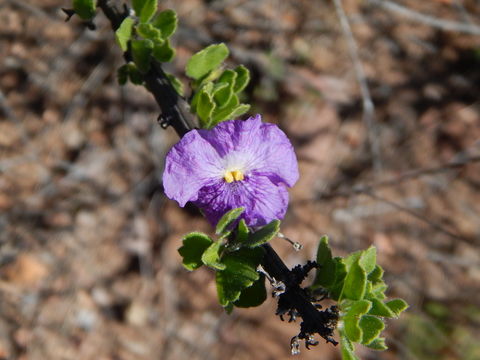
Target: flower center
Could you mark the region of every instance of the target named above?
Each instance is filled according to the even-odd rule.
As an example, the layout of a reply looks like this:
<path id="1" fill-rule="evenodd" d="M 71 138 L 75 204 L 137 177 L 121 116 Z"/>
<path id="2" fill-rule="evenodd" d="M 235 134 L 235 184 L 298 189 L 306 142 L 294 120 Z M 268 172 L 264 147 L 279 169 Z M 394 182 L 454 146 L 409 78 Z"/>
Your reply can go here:
<path id="1" fill-rule="evenodd" d="M 232 170 L 234 171 L 229 171 L 225 172 L 224 176 L 224 180 L 228 183 L 230 183 L 234 181 L 239 181 L 244 180 L 244 176 L 242 172 L 238 170 Z"/>

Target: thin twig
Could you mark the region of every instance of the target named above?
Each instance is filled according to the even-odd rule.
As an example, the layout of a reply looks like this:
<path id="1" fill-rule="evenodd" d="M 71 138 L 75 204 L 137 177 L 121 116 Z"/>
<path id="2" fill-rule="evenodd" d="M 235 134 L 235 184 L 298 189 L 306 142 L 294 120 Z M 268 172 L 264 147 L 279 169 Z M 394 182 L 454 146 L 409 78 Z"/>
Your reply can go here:
<path id="1" fill-rule="evenodd" d="M 388 0 L 367 0 L 371 3 L 409 19 L 409 20 L 431 26 L 441 30 L 459 32 L 475 35 L 480 35 L 480 27 L 471 23 L 467 24 L 454 21 L 440 19 L 420 13 Z"/>
<path id="2" fill-rule="evenodd" d="M 342 30 L 347 41 L 350 56 L 353 63 L 356 77 L 359 84 L 362 98 L 363 114 L 363 120 L 367 129 L 370 149 L 373 160 L 373 166 L 377 173 L 381 171 L 382 165 L 380 154 L 380 147 L 378 139 L 378 131 L 375 122 L 375 108 L 372 100 L 365 73 L 358 51 L 358 47 L 354 37 L 347 17 L 343 8 L 341 0 L 334 0 L 335 8 L 341 24 Z"/>
<path id="3" fill-rule="evenodd" d="M 436 223 L 432 221 L 426 217 L 404 206 L 393 201 L 383 197 L 376 194 L 372 191 L 368 191 L 364 194 L 374 199 L 382 202 L 387 204 L 400 211 L 406 213 L 415 218 L 423 222 L 432 228 L 453 238 L 459 240 L 469 243 L 472 241 L 455 233 Z"/>
<path id="4" fill-rule="evenodd" d="M 320 193 L 319 196 L 320 199 L 331 199 L 337 197 L 348 197 L 361 194 L 364 194 L 382 187 L 395 186 L 402 182 L 418 178 L 423 176 L 436 174 L 463 167 L 471 163 L 480 162 L 480 155 L 476 156 L 473 156 L 450 162 L 439 166 L 427 168 L 416 169 L 408 171 L 396 177 L 368 184 L 355 185 L 351 189 L 343 191 L 339 191 Z"/>

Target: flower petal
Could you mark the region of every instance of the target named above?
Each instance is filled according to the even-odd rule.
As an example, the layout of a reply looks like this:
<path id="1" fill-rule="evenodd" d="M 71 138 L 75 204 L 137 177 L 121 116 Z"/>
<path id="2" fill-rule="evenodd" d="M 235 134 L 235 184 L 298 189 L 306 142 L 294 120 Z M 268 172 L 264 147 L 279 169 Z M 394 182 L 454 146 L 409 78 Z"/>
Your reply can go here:
<path id="1" fill-rule="evenodd" d="M 262 122 L 260 114 L 243 121 L 236 120 L 226 121 L 221 123 L 211 130 L 199 130 L 199 134 L 210 143 L 217 151 L 222 158 L 229 162 L 229 158 L 234 162 L 241 162 L 245 167 L 245 174 L 251 173 L 266 176 L 275 184 L 284 183 L 289 186 L 293 186 L 299 177 L 297 160 L 292 146 L 289 140 L 283 131 L 279 129 L 277 125 Z"/>
<path id="2" fill-rule="evenodd" d="M 192 130 L 185 135 L 169 152 L 166 157 L 165 169 L 163 175 L 163 184 L 165 193 L 169 198 L 177 201 L 182 208 L 189 201 L 194 201 L 198 198 L 200 189 L 217 181 L 223 177 L 222 161 L 217 152 L 210 143 L 200 136 L 197 130 Z"/>
<path id="3" fill-rule="evenodd" d="M 229 210 L 243 206 L 246 210 L 242 215 L 248 226 L 259 226 L 264 225 L 275 219 L 283 219 L 288 205 L 288 193 L 284 185 L 272 183 L 268 177 L 262 176 L 250 176 L 244 180 L 230 183 L 219 181 L 201 189 L 198 198 L 194 203 L 203 210 L 208 220 L 215 225 L 221 217 Z"/>

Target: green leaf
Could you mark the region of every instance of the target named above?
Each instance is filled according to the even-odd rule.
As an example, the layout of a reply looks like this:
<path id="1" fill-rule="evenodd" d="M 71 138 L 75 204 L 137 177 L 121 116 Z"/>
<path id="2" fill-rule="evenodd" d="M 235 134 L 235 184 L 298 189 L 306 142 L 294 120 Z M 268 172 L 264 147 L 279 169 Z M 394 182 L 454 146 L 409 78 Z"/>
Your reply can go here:
<path id="1" fill-rule="evenodd" d="M 123 64 L 117 71 L 117 79 L 120 85 L 124 85 L 127 83 L 129 74 L 128 64 Z"/>
<path id="2" fill-rule="evenodd" d="M 214 242 L 208 247 L 202 255 L 201 259 L 203 263 L 204 264 L 218 270 L 223 270 L 227 267 L 220 261 L 220 253 L 222 246 L 220 242 Z"/>
<path id="3" fill-rule="evenodd" d="M 250 80 L 250 75 L 249 71 L 245 66 L 241 65 L 240 65 L 233 70 L 237 73 L 236 81 L 235 79 L 235 85 L 233 89 L 234 92 L 238 94 L 240 92 L 245 89 L 245 88 L 248 84 Z"/>
<path id="4" fill-rule="evenodd" d="M 224 82 L 220 82 L 220 83 L 215 84 L 214 93 L 214 99 L 216 104 L 218 108 L 222 108 L 223 106 L 227 105 L 230 99 L 233 94 L 232 86 L 228 83 Z"/>
<path id="5" fill-rule="evenodd" d="M 343 289 L 342 290 L 341 299 L 359 300 L 363 298 L 365 294 L 366 286 L 366 274 L 359 264 L 360 256 L 355 259 L 348 269 L 348 263 L 347 265 L 348 271 L 344 281 Z"/>
<path id="6" fill-rule="evenodd" d="M 340 331 L 340 338 L 341 348 L 342 360 L 359 360 L 357 356 L 355 355 L 354 351 L 354 347 L 352 343 L 348 338 L 344 332 L 345 331 Z"/>
<path id="7" fill-rule="evenodd" d="M 203 265 L 202 256 L 205 251 L 214 242 L 211 238 L 205 234 L 198 232 L 193 232 L 186 235 L 183 239 L 183 246 L 178 249 L 178 251 L 183 258 L 182 263 L 186 269 L 191 271 L 196 269 Z"/>
<path id="8" fill-rule="evenodd" d="M 153 26 L 161 30 L 162 35 L 165 39 L 171 36 L 175 31 L 177 27 L 178 20 L 177 15 L 173 10 L 168 9 L 159 13 L 152 22 Z"/>
<path id="9" fill-rule="evenodd" d="M 215 69 L 221 65 L 224 60 L 228 57 L 229 53 L 227 46 L 222 43 L 221 44 L 211 45 L 193 55 L 189 60 L 186 67 L 186 74 L 191 78 L 198 80 L 202 78 Z"/>
<path id="10" fill-rule="evenodd" d="M 376 264 L 376 249 L 373 245 L 366 250 L 364 252 L 363 250 L 359 259 L 359 264 L 360 266 L 365 272 L 367 274 L 371 273 L 375 268 Z"/>
<path id="11" fill-rule="evenodd" d="M 342 291 L 344 285 L 344 281 L 347 273 L 347 267 L 343 258 L 339 257 L 335 257 L 333 260 L 335 264 L 335 280 L 333 284 L 328 289 L 330 297 L 334 300 L 339 301 Z"/>
<path id="12" fill-rule="evenodd" d="M 235 84 L 235 80 L 238 74 L 234 71 L 229 69 L 224 71 L 221 75 L 218 80 L 218 84 L 222 86 L 215 94 L 215 100 L 219 108 L 223 108 L 228 105 L 230 99 L 234 93 L 233 88 Z"/>
<path id="13" fill-rule="evenodd" d="M 363 315 L 360 320 L 359 325 L 362 331 L 362 338 L 361 343 L 365 345 L 369 344 L 378 337 L 385 327 L 383 321 L 376 317 L 371 315 Z"/>
<path id="14" fill-rule="evenodd" d="M 218 109 L 216 110 L 214 115 L 213 116 L 213 120 L 211 125 L 212 127 L 216 125 L 220 122 L 226 120 L 231 119 L 231 116 L 230 116 L 239 105 L 239 100 L 237 95 L 233 94 L 230 98 L 229 102 L 225 105 L 224 105 L 222 109 Z"/>
<path id="15" fill-rule="evenodd" d="M 229 118 L 234 119 L 241 115 L 245 114 L 250 109 L 250 105 L 248 104 L 241 104 L 238 106 L 230 113 Z"/>
<path id="16" fill-rule="evenodd" d="M 151 40 L 155 43 L 159 43 L 159 44 L 163 43 L 162 35 L 160 30 L 157 29 L 151 24 L 142 23 L 137 26 L 136 25 L 136 30 L 139 35 L 147 39 Z"/>
<path id="17" fill-rule="evenodd" d="M 373 271 L 369 273 L 367 279 L 373 283 L 376 283 L 382 280 L 384 271 L 383 270 L 379 265 L 376 265 Z"/>
<path id="18" fill-rule="evenodd" d="M 199 94 L 197 105 L 196 103 L 196 111 L 198 116 L 200 120 L 200 124 L 202 128 L 209 128 L 211 122 L 210 118 L 216 106 L 210 94 L 204 91 Z"/>
<path id="19" fill-rule="evenodd" d="M 317 251 L 316 261 L 319 266 L 316 272 L 315 280 L 312 285 L 313 290 L 319 287 L 327 288 L 334 284 L 336 275 L 335 273 L 336 267 L 336 263 L 333 259 L 332 255 L 331 250 L 328 244 L 328 236 L 323 236 L 320 240 Z"/>
<path id="20" fill-rule="evenodd" d="M 280 229 L 280 220 L 274 220 L 248 236 L 247 241 L 243 244 L 251 248 L 260 246 L 274 238 L 278 233 Z"/>
<path id="21" fill-rule="evenodd" d="M 231 210 L 224 214 L 218 222 L 216 226 L 215 233 L 218 235 L 222 234 L 230 230 L 229 228 L 233 225 L 245 210 L 245 208 L 243 207 L 239 207 Z"/>
<path id="22" fill-rule="evenodd" d="M 394 300 L 387 301 L 385 305 L 395 314 L 395 317 L 398 317 L 401 313 L 402 312 L 408 308 L 408 304 L 402 299 L 392 299 Z"/>
<path id="23" fill-rule="evenodd" d="M 380 300 L 376 298 L 370 298 L 372 299 L 368 299 L 372 302 L 372 307 L 369 312 L 370 315 L 374 315 L 379 316 L 386 317 L 390 318 L 395 317 L 395 313 L 391 311 L 389 307 L 386 305 Z"/>
<path id="24" fill-rule="evenodd" d="M 73 8 L 75 12 L 81 19 L 86 20 L 90 20 L 95 14 L 96 5 L 96 1 L 94 0 L 73 0 Z"/>
<path id="25" fill-rule="evenodd" d="M 180 96 L 184 96 L 184 86 L 182 82 L 172 74 L 166 73 L 166 75 L 169 80 L 174 88 Z"/>
<path id="26" fill-rule="evenodd" d="M 128 72 L 129 78 L 132 83 L 136 85 L 143 85 L 144 81 L 142 73 L 138 70 L 137 66 L 133 63 L 129 63 L 128 66 Z"/>
<path id="27" fill-rule="evenodd" d="M 168 39 L 162 42 L 155 43 L 153 50 L 153 55 L 157 61 L 162 62 L 168 62 L 174 59 L 175 53 L 175 49 L 171 47 L 169 40 Z"/>
<path id="28" fill-rule="evenodd" d="M 230 253 L 225 254 L 222 260 L 226 267 L 225 270 L 219 271 L 216 272 L 216 276 L 217 292 L 220 304 L 225 307 L 229 304 L 238 300 L 242 291 L 246 288 L 250 287 L 254 282 L 258 280 L 260 276 L 256 269 L 263 256 L 263 248 L 257 248 L 251 249 L 247 248 L 241 248 L 240 250 Z"/>
<path id="29" fill-rule="evenodd" d="M 128 50 L 128 42 L 130 41 L 132 34 L 132 30 L 134 22 L 133 18 L 127 17 L 122 22 L 118 29 L 115 31 L 115 35 L 117 42 L 122 50 L 124 52 Z"/>
<path id="30" fill-rule="evenodd" d="M 366 346 L 374 350 L 383 351 L 388 349 L 388 348 L 385 343 L 385 338 L 377 338 L 367 345 Z"/>
<path id="31" fill-rule="evenodd" d="M 152 51 L 154 46 L 152 40 L 132 40 L 131 42 L 133 62 L 134 61 L 141 73 L 146 73 L 150 68 L 150 64 Z"/>
<path id="32" fill-rule="evenodd" d="M 385 299 L 386 297 L 384 293 L 388 287 L 387 286 L 383 281 L 379 281 L 372 285 L 372 289 L 369 292 L 369 296 L 372 297 L 377 298 L 381 300 Z"/>
<path id="33" fill-rule="evenodd" d="M 246 242 L 248 238 L 249 230 L 244 219 L 240 219 L 240 221 L 237 228 L 237 232 L 235 240 L 235 243 L 242 244 L 246 243 Z"/>
<path id="34" fill-rule="evenodd" d="M 132 5 L 134 10 L 136 14 L 139 18 L 141 23 L 145 23 L 149 21 L 153 16 L 157 10 L 158 5 L 158 1 L 156 0 L 132 0 Z"/>
<path id="35" fill-rule="evenodd" d="M 267 293 L 265 285 L 265 276 L 262 274 L 258 280 L 254 282 L 251 286 L 242 291 L 238 300 L 234 304 L 235 306 L 244 308 L 249 307 L 255 307 L 261 305 L 265 301 L 267 297 Z"/>
<path id="36" fill-rule="evenodd" d="M 371 306 L 371 302 L 367 300 L 360 300 L 352 303 L 347 312 L 343 318 L 345 333 L 347 335 L 348 339 L 354 342 L 359 342 L 362 338 L 362 330 L 359 324 L 361 316 L 365 314 L 370 310 Z"/>

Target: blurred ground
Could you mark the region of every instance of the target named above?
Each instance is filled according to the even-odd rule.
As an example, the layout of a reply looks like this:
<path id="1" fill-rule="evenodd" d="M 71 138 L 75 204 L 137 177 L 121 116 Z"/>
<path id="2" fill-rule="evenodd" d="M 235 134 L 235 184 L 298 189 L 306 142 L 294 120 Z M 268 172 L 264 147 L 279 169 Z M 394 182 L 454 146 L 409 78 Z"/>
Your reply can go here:
<path id="1" fill-rule="evenodd" d="M 177 250 L 182 235 L 193 230 L 212 231 L 193 210 L 180 209 L 162 195 L 161 178 L 164 155 L 177 139 L 172 129 L 164 131 L 156 124 L 157 106 L 150 95 L 137 86 L 118 87 L 114 70 L 123 62 L 107 23 L 98 15 L 98 31 L 87 31 L 76 18 L 67 24 L 59 8 L 71 5 L 65 0 L 1 0 L 0 7 L 0 359 L 289 359 L 289 340 L 297 331 L 297 324 L 284 324 L 274 315 L 275 303 L 271 298 L 259 308 L 234 312 L 228 317 L 218 305 L 211 272 L 203 269 L 190 274 L 181 267 Z M 168 70 L 179 74 L 190 54 L 209 43 L 225 41 L 232 50 L 231 64 L 244 63 L 254 73 L 248 99 L 267 121 L 278 122 L 293 140 L 300 161 L 301 179 L 291 192 L 291 204 L 282 232 L 305 246 L 298 254 L 278 239 L 273 244 L 290 266 L 313 257 L 319 236 L 327 233 L 337 255 L 374 245 L 379 249 L 379 263 L 385 268 L 390 297 L 401 296 L 412 305 L 407 314 L 387 327 L 390 350 L 381 354 L 359 349 L 362 359 L 480 359 L 480 166 L 478 160 L 480 153 L 480 37 L 421 24 L 373 1 L 343 1 L 375 106 L 374 115 L 365 121 L 360 92 L 347 40 L 331 1 L 234 0 L 228 1 L 160 1 L 162 7 L 174 8 L 180 15 L 180 29 L 175 38 L 178 57 Z M 477 28 L 480 20 L 480 3 L 474 0 L 401 1 L 396 2 L 423 14 Z M 339 359 L 336 348 L 322 344 L 310 351 L 302 350 L 301 359 Z M 454 161 L 461 166 L 445 166 Z"/>

